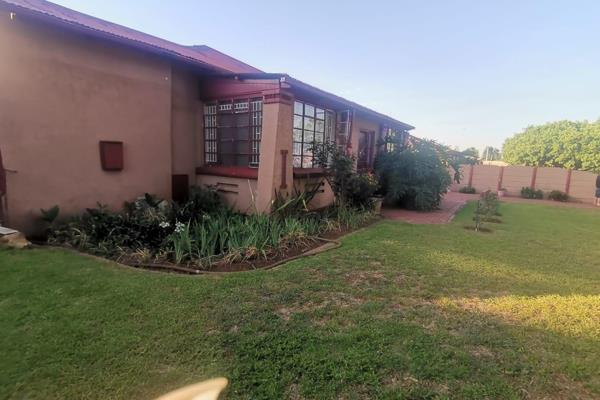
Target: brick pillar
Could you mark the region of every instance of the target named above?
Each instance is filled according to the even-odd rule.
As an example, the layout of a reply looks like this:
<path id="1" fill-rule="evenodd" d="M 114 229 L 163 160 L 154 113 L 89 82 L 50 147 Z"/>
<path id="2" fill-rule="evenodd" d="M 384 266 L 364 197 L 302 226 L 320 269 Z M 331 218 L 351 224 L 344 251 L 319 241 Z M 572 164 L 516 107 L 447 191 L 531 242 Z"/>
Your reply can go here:
<path id="1" fill-rule="evenodd" d="M 282 151 L 287 151 L 286 155 L 292 153 L 293 111 L 293 98 L 289 94 L 276 90 L 264 93 L 262 133 L 260 148 L 260 156 L 257 185 L 256 212 L 269 214 L 276 190 L 286 196 L 288 196 L 290 184 L 293 180 L 292 157 L 282 157 Z M 287 165 L 283 166 L 284 159 Z"/>
<path id="2" fill-rule="evenodd" d="M 565 186 L 565 193 L 569 195 L 571 183 L 572 170 L 570 168 L 567 172 L 567 174 Z"/>
<path id="3" fill-rule="evenodd" d="M 504 171 L 505 166 L 501 166 L 499 172 L 497 187 L 497 191 L 500 191 L 502 187 Z"/>
<path id="4" fill-rule="evenodd" d="M 535 189 L 537 174 L 538 167 L 537 166 L 533 168 L 532 173 L 531 182 L 530 187 L 533 189 L 531 190 L 535 190 Z"/>
<path id="5" fill-rule="evenodd" d="M 472 164 L 471 163 L 469 172 L 468 185 L 466 186 L 471 187 L 472 185 L 473 176 L 474 170 L 474 165 Z"/>

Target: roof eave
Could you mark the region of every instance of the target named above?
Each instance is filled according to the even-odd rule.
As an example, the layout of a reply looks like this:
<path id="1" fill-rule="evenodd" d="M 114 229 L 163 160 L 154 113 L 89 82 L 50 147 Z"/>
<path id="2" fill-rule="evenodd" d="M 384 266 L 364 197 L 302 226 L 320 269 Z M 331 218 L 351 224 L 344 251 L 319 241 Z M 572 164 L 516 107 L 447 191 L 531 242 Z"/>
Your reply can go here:
<path id="1" fill-rule="evenodd" d="M 359 104 L 313 86 L 296 79 L 285 73 L 239 73 L 237 74 L 221 74 L 218 76 L 242 80 L 249 79 L 275 79 L 294 87 L 304 90 L 318 96 L 324 97 L 335 103 L 343 104 L 344 106 L 377 118 L 385 121 L 391 125 L 397 126 L 406 131 L 414 129 L 415 127 L 366 107 Z"/>

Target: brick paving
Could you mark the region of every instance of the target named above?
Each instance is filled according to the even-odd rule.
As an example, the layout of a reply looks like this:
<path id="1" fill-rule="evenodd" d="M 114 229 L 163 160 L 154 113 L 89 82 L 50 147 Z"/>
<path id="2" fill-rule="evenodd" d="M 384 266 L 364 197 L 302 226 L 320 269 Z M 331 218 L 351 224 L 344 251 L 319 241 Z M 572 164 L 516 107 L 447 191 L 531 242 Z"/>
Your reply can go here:
<path id="1" fill-rule="evenodd" d="M 443 199 L 439 209 L 434 211 L 426 212 L 415 211 L 396 208 L 384 207 L 382 210 L 382 216 L 385 218 L 404 221 L 413 224 L 444 224 L 450 222 L 454 216 L 464 205 L 469 200 L 476 200 L 479 195 L 473 195 L 450 192 Z"/>
<path id="2" fill-rule="evenodd" d="M 465 204 L 468 200 L 477 200 L 480 194 L 464 194 L 456 192 L 449 192 L 443 199 L 439 210 L 428 212 L 423 212 L 387 207 L 382 208 L 382 216 L 388 219 L 404 221 L 413 224 L 444 224 L 450 222 L 454 216 Z M 547 200 L 533 200 L 516 197 L 505 197 L 500 200 L 503 202 L 537 204 L 564 207 L 596 209 L 600 211 L 600 207 L 596 207 L 592 204 L 571 202 L 565 202 L 565 203 Z"/>

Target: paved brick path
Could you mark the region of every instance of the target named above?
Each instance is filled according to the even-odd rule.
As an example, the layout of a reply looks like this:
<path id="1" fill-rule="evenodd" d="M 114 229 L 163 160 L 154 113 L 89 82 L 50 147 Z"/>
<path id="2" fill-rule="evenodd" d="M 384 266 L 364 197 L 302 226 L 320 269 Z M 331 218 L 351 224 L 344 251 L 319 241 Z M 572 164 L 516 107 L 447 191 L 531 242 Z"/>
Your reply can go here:
<path id="1" fill-rule="evenodd" d="M 443 199 L 439 210 L 428 212 L 423 212 L 384 207 L 381 214 L 386 218 L 403 221 L 414 224 L 444 224 L 449 222 L 453 218 L 457 211 L 461 209 L 468 200 L 474 200 L 478 198 L 478 195 L 472 195 L 450 192 Z"/>
<path id="2" fill-rule="evenodd" d="M 402 209 L 384 207 L 381 214 L 386 218 L 396 220 L 400 220 L 414 224 L 444 224 L 450 222 L 454 216 L 464 205 L 468 200 L 477 200 L 480 194 L 465 194 L 454 192 L 449 192 L 442 201 L 440 209 L 430 212 L 421 212 Z M 600 212 L 600 207 L 595 207 L 593 204 L 569 202 L 564 203 L 547 200 L 533 200 L 516 197 L 505 197 L 500 200 L 503 202 L 520 203 L 539 204 L 563 207 L 598 209 Z"/>

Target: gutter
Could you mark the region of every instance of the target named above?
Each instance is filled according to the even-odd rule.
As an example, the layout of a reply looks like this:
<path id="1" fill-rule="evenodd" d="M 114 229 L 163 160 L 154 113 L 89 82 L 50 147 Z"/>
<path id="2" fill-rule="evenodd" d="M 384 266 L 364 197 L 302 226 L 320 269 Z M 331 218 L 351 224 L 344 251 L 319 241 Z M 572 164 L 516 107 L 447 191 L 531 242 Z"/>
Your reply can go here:
<path id="1" fill-rule="evenodd" d="M 305 91 L 317 96 L 326 98 L 330 101 L 338 104 L 342 107 L 348 108 L 354 111 L 373 116 L 379 119 L 383 120 L 392 125 L 408 131 L 414 129 L 414 126 L 405 123 L 349 100 L 318 88 L 294 78 L 285 73 L 229 73 L 215 75 L 214 77 L 228 78 L 242 81 L 245 80 L 278 80 L 280 84 L 286 84 L 290 87 Z"/>

